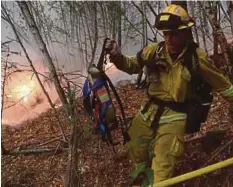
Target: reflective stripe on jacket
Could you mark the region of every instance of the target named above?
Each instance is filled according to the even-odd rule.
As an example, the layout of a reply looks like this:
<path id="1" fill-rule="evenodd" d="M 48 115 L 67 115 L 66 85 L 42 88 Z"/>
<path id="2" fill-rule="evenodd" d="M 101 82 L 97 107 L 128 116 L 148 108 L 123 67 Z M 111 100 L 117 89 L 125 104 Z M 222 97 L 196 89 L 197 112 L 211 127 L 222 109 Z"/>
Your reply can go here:
<path id="1" fill-rule="evenodd" d="M 190 81 L 191 79 L 191 75 L 187 68 L 182 65 L 181 63 L 184 59 L 185 48 L 178 58 L 173 62 L 169 54 L 166 49 L 162 50 L 161 59 L 167 63 L 167 68 L 159 72 L 159 80 L 156 79 L 157 75 L 155 71 L 151 73 L 150 84 L 148 90 L 149 94 L 158 98 L 165 101 L 169 101 L 184 102 L 188 98 L 190 98 L 194 96 L 192 92 Z M 198 48 L 197 51 L 200 67 L 199 72 L 203 77 L 205 81 L 209 83 L 212 87 L 214 92 L 218 92 L 227 100 L 233 104 L 233 89 L 232 85 L 228 79 L 224 77 L 218 69 L 214 67 L 212 63 L 209 59 L 207 53 L 202 49 Z M 118 53 L 115 57 L 110 57 L 111 61 L 115 64 L 117 68 L 121 70 L 130 74 L 135 74 L 140 72 L 143 68 L 137 60 L 136 56 L 130 57 L 125 56 Z M 186 120 L 186 114 L 175 112 L 168 108 L 167 107 L 161 118 L 159 123 L 166 123 L 170 121 L 179 120 Z M 143 60 L 146 60 L 153 56 L 157 48 L 158 43 L 153 43 L 144 48 L 141 56 Z M 154 104 L 149 107 L 147 113 L 141 114 L 144 120 L 151 119 L 157 108 Z M 190 63 L 194 63 L 194 59 Z"/>

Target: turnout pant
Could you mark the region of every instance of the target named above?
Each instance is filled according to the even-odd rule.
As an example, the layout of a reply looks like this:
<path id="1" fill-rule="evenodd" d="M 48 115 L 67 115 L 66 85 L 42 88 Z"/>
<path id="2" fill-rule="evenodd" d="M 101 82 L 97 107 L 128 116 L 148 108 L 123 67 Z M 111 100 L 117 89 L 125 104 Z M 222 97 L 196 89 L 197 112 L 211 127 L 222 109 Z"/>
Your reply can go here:
<path id="1" fill-rule="evenodd" d="M 159 124 L 155 133 L 151 126 L 151 120 L 148 119 L 146 120 L 142 118 L 140 111 L 132 121 L 128 131 L 131 140 L 127 143 L 130 156 L 135 165 L 136 169 L 144 165 L 149 166 L 153 170 L 154 176 L 154 183 L 170 178 L 173 172 L 175 165 L 179 158 L 182 154 L 184 150 L 184 142 L 183 138 L 185 129 L 185 120 L 171 121 L 163 124 Z"/>

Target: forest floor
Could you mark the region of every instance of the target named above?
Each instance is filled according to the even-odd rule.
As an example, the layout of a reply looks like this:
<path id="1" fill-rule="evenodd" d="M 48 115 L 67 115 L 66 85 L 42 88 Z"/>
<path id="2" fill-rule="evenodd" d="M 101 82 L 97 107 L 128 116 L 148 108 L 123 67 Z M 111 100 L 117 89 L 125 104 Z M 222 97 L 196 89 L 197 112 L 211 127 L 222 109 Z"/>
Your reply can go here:
<path id="1" fill-rule="evenodd" d="M 58 126 L 58 121 L 62 122 L 67 137 L 69 137 L 70 128 L 62 109 L 58 109 L 59 115 L 59 121 L 51 110 L 41 114 L 38 118 L 24 122 L 22 125 L 14 127 L 6 126 L 2 126 L 2 143 L 6 149 L 16 148 L 16 150 L 32 149 L 34 150 L 43 149 L 58 148 L 54 152 L 39 154 L 2 155 L 1 177 L 2 175 L 1 185 L 4 187 L 33 187 L 41 186 L 50 187 L 63 186 L 64 175 L 68 161 L 67 151 L 57 152 L 62 147 L 67 149 L 67 144 L 63 141 Z M 126 153 L 126 147 L 122 145 L 116 145 L 116 155 L 113 151 L 111 146 L 106 145 L 97 135 L 93 134 L 90 128 L 90 120 L 79 104 L 79 132 L 78 145 L 80 182 L 83 187 L 128 187 L 130 179 L 128 175 L 132 169 L 132 163 Z M 228 111 L 228 105 L 219 95 L 215 97 L 208 120 L 202 127 L 201 131 L 197 134 L 185 136 L 185 153 L 177 165 L 173 176 L 175 176 L 233 157 L 233 143 L 220 150 L 225 145 L 233 138 L 233 131 L 232 121 Z M 227 167 L 188 181 L 175 185 L 175 187 L 233 187 L 233 165 Z M 145 93 L 141 90 L 136 90 L 134 84 L 119 87 L 118 91 L 123 103 L 126 112 L 126 116 L 131 116 L 135 115 L 140 106 Z M 210 147 L 203 146 L 201 137 L 208 131 L 221 130 L 226 132 L 220 147 L 210 149 Z M 114 136 L 119 139 L 120 131 L 115 131 Z"/>

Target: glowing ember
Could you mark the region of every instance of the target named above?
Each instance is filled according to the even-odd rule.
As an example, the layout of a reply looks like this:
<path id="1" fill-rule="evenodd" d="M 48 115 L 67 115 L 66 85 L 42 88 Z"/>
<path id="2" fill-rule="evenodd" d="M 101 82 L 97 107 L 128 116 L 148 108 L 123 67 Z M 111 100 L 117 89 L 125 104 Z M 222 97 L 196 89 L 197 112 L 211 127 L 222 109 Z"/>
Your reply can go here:
<path id="1" fill-rule="evenodd" d="M 30 95 L 35 87 L 35 85 L 33 81 L 30 82 L 30 83 L 26 85 L 27 84 L 22 84 L 15 87 L 13 93 L 14 91 L 14 96 L 19 99 L 21 99 L 25 102 L 29 101 L 28 100 L 29 95 Z"/>
<path id="2" fill-rule="evenodd" d="M 27 96 L 28 96 L 30 92 L 30 88 L 28 86 L 24 85 L 20 88 L 19 96 L 20 96 L 24 99 L 25 103 L 27 100 Z"/>

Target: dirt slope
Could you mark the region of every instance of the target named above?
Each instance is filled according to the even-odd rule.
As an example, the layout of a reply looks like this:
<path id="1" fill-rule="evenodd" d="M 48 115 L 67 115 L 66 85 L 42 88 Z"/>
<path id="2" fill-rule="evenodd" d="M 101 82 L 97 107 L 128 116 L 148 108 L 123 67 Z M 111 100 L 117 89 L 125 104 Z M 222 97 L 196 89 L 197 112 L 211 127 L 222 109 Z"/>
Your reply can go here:
<path id="1" fill-rule="evenodd" d="M 79 138 L 79 172 L 81 176 L 80 180 L 83 187 L 126 187 L 130 184 L 128 174 L 132 168 L 132 165 L 126 154 L 124 154 L 125 146 L 119 145 L 116 147 L 117 155 L 112 151 L 112 147 L 105 144 L 95 135 L 91 132 L 89 126 L 90 122 L 84 111 L 80 108 L 79 113 L 80 125 L 79 130 L 82 132 Z M 63 186 L 63 176 L 67 162 L 67 152 L 63 152 L 59 154 L 21 155 L 16 156 L 2 155 L 2 181 L 1 183 L 3 187 L 11 187 L 54 186 Z M 63 148 L 68 146 L 61 141 L 55 140 L 51 143 L 44 145 L 38 145 L 61 135 L 57 125 L 58 121 L 51 111 L 47 111 L 34 120 L 27 121 L 20 126 L 15 128 L 3 126 L 2 131 L 2 138 L 4 146 L 8 149 L 13 148 L 23 149 L 27 148 L 34 149 L 35 147 L 42 148 L 54 148 L 60 144 Z M 201 143 L 201 139 L 186 142 L 186 151 L 183 157 L 177 165 L 174 175 L 179 175 L 183 173 L 197 169 L 207 164 L 215 163 L 233 156 L 233 145 L 229 146 L 211 160 L 213 151 L 206 152 Z M 210 130 L 226 130 L 226 135 L 222 143 L 222 146 L 232 138 L 233 130 L 232 121 L 229 116 L 227 108 L 228 104 L 218 96 L 216 96 L 212 107 L 208 122 L 202 126 L 202 129 L 199 135 L 203 135 Z M 181 184 L 177 184 L 176 187 L 180 186 L 184 187 L 209 187 L 233 187 L 233 166 L 231 166 Z M 142 101 L 144 94 L 142 90 L 136 90 L 133 85 L 127 85 L 122 87 L 118 90 L 122 99 L 126 112 L 126 116 L 133 116 L 137 111 Z M 65 129 L 65 133 L 69 135 L 69 126 L 61 109 L 60 108 L 59 115 Z M 121 132 L 115 131 L 114 136 L 119 139 Z M 186 139 L 194 138 L 198 135 L 188 135 Z"/>

